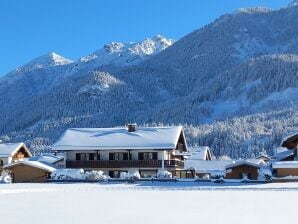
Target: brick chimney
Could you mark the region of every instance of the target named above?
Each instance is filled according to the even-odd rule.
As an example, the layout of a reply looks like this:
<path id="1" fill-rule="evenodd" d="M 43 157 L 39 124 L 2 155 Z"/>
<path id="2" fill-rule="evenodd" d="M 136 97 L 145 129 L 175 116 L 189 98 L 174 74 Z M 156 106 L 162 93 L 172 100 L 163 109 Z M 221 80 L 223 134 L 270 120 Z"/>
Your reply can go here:
<path id="1" fill-rule="evenodd" d="M 128 132 L 135 132 L 136 130 L 136 128 L 137 124 L 128 124 L 127 126 Z"/>

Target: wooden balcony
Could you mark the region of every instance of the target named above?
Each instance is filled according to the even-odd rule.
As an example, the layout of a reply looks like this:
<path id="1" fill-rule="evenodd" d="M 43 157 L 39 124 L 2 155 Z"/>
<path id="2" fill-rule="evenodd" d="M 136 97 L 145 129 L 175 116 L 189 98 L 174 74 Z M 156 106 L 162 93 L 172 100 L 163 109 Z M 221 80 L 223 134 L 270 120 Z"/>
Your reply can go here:
<path id="1" fill-rule="evenodd" d="M 79 160 L 67 160 L 66 163 L 66 168 L 161 168 L 162 166 L 162 160 L 85 160 L 87 161 Z M 182 168 L 184 167 L 184 162 L 179 160 L 164 160 L 164 167 L 167 168 L 173 167 Z"/>

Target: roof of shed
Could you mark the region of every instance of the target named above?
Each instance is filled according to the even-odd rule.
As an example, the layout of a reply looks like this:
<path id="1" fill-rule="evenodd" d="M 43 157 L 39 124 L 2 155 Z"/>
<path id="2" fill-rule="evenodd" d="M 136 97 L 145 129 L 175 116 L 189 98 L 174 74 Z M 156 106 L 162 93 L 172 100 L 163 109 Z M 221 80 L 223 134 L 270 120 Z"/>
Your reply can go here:
<path id="1" fill-rule="evenodd" d="M 52 172 L 57 169 L 47 164 L 37 161 L 31 161 L 27 160 L 25 161 L 20 161 L 13 163 L 8 164 L 4 166 L 4 169 L 10 168 L 14 166 L 21 165 L 25 165 L 41 169 L 49 172 Z"/>

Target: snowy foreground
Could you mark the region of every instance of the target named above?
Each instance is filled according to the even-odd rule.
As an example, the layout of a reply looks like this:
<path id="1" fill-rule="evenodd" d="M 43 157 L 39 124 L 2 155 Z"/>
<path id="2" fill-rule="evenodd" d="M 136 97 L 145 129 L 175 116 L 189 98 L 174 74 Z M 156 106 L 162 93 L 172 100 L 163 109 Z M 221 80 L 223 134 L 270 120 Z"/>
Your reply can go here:
<path id="1" fill-rule="evenodd" d="M 131 224 L 162 223 L 227 223 L 231 224 L 258 223 L 282 223 L 293 220 L 294 216 L 289 214 L 296 214 L 295 200 L 298 196 L 298 183 L 245 185 L 194 183 L 170 183 L 118 184 L 92 184 L 79 183 L 75 184 L 0 184 L 0 213 L 1 223 L 23 223 L 27 224 L 40 223 L 44 224 L 51 223 L 61 223 L 65 224 L 88 223 L 116 224 L 127 223 Z"/>

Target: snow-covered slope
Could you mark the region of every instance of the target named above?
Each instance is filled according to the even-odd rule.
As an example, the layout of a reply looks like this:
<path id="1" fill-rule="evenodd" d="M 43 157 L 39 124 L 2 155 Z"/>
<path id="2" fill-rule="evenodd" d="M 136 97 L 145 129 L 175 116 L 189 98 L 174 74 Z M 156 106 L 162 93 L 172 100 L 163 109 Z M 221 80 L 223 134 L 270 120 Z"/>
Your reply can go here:
<path id="1" fill-rule="evenodd" d="M 233 147 L 241 141 L 232 139 L 227 144 L 219 144 L 215 139 L 224 139 L 225 133 L 230 133 L 230 129 L 215 138 L 214 143 L 208 141 L 210 147 L 215 147 L 217 156 L 222 152 L 232 155 L 248 156 L 249 147 L 257 144 L 251 139 L 257 139 L 261 134 L 252 128 L 255 135 L 247 135 L 237 127 L 238 121 L 256 124 L 245 116 L 263 117 L 263 113 L 275 120 L 279 131 L 288 132 L 287 116 L 293 118 L 291 111 L 297 111 L 298 75 L 298 7 L 293 6 L 277 10 L 270 10 L 262 8 L 243 9 L 220 17 L 212 23 L 191 33 L 174 43 L 160 36 L 134 44 L 114 43 L 77 62 L 43 68 L 28 72 L 20 79 L 12 81 L 9 85 L 0 79 L 0 102 L 2 109 L 0 116 L 0 133 L 5 141 L 33 139 L 32 144 L 52 143 L 69 127 L 112 127 L 131 122 L 144 123 L 190 124 L 196 127 L 203 124 L 210 125 L 215 121 L 221 122 L 226 119 L 236 119 L 237 122 L 229 122 L 228 127 L 237 130 L 245 136 L 240 140 L 247 142 L 245 146 Z M 270 143 L 264 142 L 266 151 L 279 140 L 272 138 L 267 138 L 263 141 L 274 141 Z M 275 111 L 288 111 L 282 119 L 275 119 Z M 195 143 L 201 136 L 189 135 L 189 142 Z M 230 149 L 240 149 L 239 154 Z M 267 124 L 262 122 L 264 129 Z"/>
<path id="2" fill-rule="evenodd" d="M 166 38 L 160 35 L 158 35 L 151 38 L 148 38 L 140 42 L 134 43 L 120 43 L 114 42 L 107 44 L 101 49 L 88 56 L 80 58 L 80 62 L 85 63 L 94 63 L 98 66 L 106 65 L 123 66 L 134 65 L 139 63 L 149 58 L 150 57 L 159 53 L 174 43 L 174 40 Z"/>
<path id="3" fill-rule="evenodd" d="M 295 6 L 297 6 L 298 5 L 298 1 L 296 0 L 294 0 L 290 2 L 288 6 L 290 7 Z"/>

